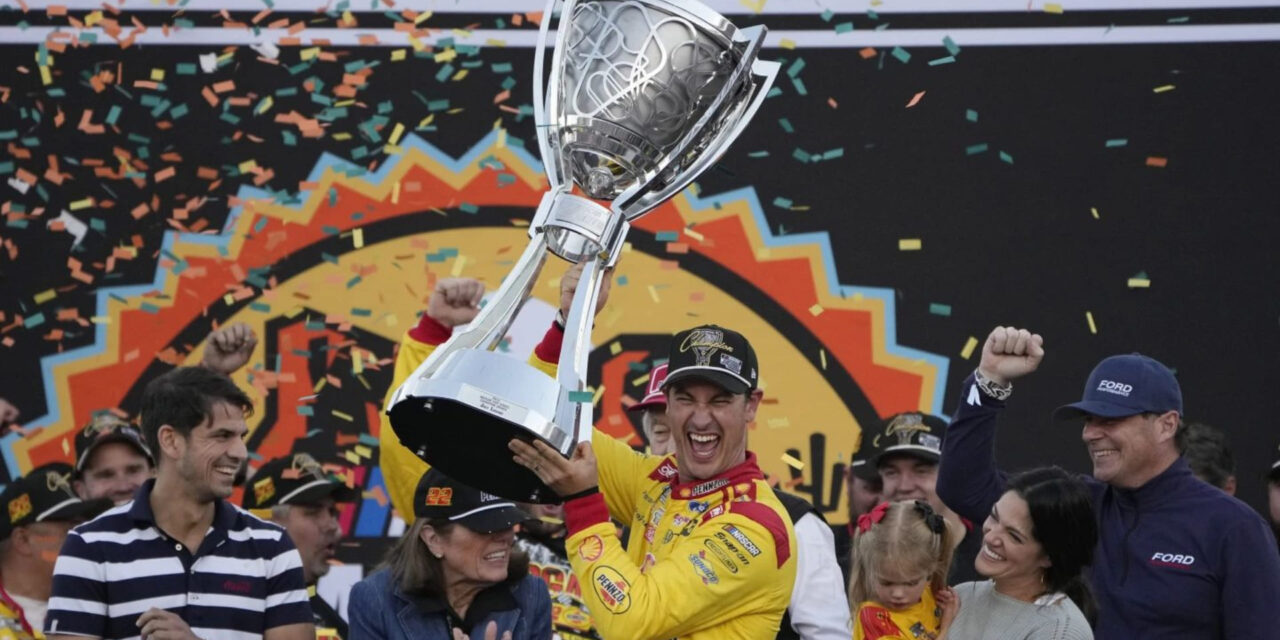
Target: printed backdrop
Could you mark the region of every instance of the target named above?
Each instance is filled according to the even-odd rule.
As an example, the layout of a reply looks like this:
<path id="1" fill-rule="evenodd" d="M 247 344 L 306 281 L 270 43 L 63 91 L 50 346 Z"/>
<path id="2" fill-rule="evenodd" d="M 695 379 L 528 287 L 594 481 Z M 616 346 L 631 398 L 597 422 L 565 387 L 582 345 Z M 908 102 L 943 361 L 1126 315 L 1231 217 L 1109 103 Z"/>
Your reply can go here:
<path id="1" fill-rule="evenodd" d="M 1243 499 L 1261 503 L 1260 471 L 1274 458 L 1278 288 L 1272 71 L 1280 64 L 1280 11 L 1255 2 L 1205 9 L 1192 2 L 829 2 L 719 0 L 711 4 L 741 26 L 762 23 L 772 28 L 765 57 L 783 61 L 784 74 L 745 134 L 697 184 L 639 221 L 595 330 L 591 370 L 598 427 L 642 447 L 637 421 L 627 412 L 673 331 L 706 321 L 749 334 L 759 351 L 766 400 L 749 437 L 771 479 L 813 501 L 833 523 L 845 521 L 841 475 L 864 430 L 901 411 L 947 414 L 988 330 L 999 322 L 1043 332 L 1049 355 L 1041 372 L 1019 384 L 1001 436 L 1000 458 L 1010 468 L 1050 462 L 1087 469 L 1076 429 L 1049 424 L 1050 408 L 1076 398 L 1089 368 L 1104 355 L 1140 349 L 1178 369 L 1190 417 L 1224 427 L 1235 446 Z M 527 241 L 527 224 L 545 186 L 533 136 L 530 79 L 540 5 L 520 0 L 397 4 L 387 0 L 113 4 L 0 0 L 0 178 L 0 363 L 0 394 L 23 412 L 0 441 L 4 481 L 48 460 L 69 460 L 71 436 L 97 410 L 132 415 L 145 382 L 176 365 L 198 361 L 203 336 L 225 322 L 248 321 L 262 339 L 251 363 L 235 377 L 259 402 L 250 426 L 254 463 L 299 449 L 318 455 L 364 487 L 364 500 L 345 512 L 347 563 L 371 563 L 402 524 L 392 517 L 377 465 L 377 419 L 399 336 L 413 324 L 437 278 L 470 275 L 495 289 Z M 523 358 L 550 316 L 562 263 L 553 258 L 506 350 Z"/>

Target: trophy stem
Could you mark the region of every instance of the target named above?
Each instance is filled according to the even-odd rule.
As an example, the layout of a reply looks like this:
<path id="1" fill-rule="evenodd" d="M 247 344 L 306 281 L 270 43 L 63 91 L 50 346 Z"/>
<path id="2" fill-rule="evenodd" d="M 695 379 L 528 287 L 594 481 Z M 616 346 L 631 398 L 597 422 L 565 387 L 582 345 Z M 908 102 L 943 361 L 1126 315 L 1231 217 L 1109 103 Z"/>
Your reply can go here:
<path id="1" fill-rule="evenodd" d="M 523 304 L 529 297 L 547 257 L 547 239 L 544 233 L 534 233 L 533 237 L 511 272 L 506 277 L 497 291 L 475 318 L 464 328 L 454 333 L 452 337 L 430 354 L 414 375 L 424 377 L 431 377 L 439 367 L 451 354 L 464 349 L 493 350 L 506 334 Z"/>
<path id="2" fill-rule="evenodd" d="M 586 390 L 588 361 L 591 334 L 599 291 L 606 273 L 604 259 L 594 258 L 584 262 L 584 266 L 565 327 L 565 334 L 561 348 L 557 377 L 561 394 L 557 405 L 555 422 L 565 428 L 574 425 L 570 433 L 576 434 L 578 442 L 589 441 L 592 434 L 593 403 L 570 400 L 570 393 Z"/>

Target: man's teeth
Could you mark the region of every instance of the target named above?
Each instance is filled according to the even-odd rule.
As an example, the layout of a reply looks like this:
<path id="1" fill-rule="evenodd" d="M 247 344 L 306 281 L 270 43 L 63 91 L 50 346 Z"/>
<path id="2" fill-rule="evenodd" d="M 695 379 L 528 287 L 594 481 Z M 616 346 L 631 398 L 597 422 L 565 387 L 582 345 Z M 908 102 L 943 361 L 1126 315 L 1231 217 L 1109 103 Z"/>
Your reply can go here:
<path id="1" fill-rule="evenodd" d="M 1119 452 L 1115 449 L 1101 449 L 1092 451 L 1093 458 L 1100 458 L 1110 456 Z"/>
<path id="2" fill-rule="evenodd" d="M 506 551 L 498 551 L 485 555 L 483 559 L 490 561 L 498 561 L 507 559 L 508 552 Z"/>
<path id="3" fill-rule="evenodd" d="M 991 550 L 990 547 L 984 544 L 982 547 L 982 553 L 989 558 L 994 560 L 1001 561 L 1005 560 L 1005 558 Z"/>
<path id="4" fill-rule="evenodd" d="M 691 433 L 690 437 L 694 442 L 706 444 L 716 441 L 719 437 L 713 434 L 703 434 Z"/>
<path id="5" fill-rule="evenodd" d="M 231 467 L 221 466 L 214 469 L 221 473 L 228 475 L 234 476 L 237 471 L 237 467 Z"/>

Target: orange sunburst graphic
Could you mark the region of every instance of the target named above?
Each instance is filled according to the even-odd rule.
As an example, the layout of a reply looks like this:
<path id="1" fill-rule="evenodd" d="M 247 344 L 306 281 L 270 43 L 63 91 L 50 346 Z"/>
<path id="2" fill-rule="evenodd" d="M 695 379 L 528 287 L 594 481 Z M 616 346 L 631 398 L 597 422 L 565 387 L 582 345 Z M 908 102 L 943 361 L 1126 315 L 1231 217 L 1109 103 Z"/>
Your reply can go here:
<path id="1" fill-rule="evenodd" d="M 261 347 L 236 380 L 273 408 L 250 420 L 260 458 L 289 454 L 296 440 L 316 430 L 315 417 L 302 416 L 304 399 L 336 386 L 364 394 L 358 406 L 331 410 L 320 428 L 343 427 L 335 438 L 349 464 L 375 465 L 380 393 L 369 380 L 387 374 L 397 339 L 414 322 L 437 278 L 464 275 L 480 278 L 492 291 L 527 242 L 527 225 L 546 185 L 533 157 L 494 132 L 457 160 L 415 137 L 405 140 L 403 153 L 372 175 L 331 159 L 316 168 L 299 204 L 282 204 L 253 191 L 241 192 L 234 217 L 218 235 L 170 234 L 153 289 L 105 300 L 106 332 L 95 352 L 51 365 L 57 420 L 13 445 L 21 469 L 54 460 L 71 460 L 70 435 L 96 411 L 118 405 L 128 388 L 119 382 L 138 380 L 155 360 L 174 364 L 198 359 L 200 335 L 183 334 L 183 329 L 206 318 L 246 322 L 277 343 L 269 357 Z M 892 296 L 839 284 L 824 237 L 775 238 L 768 230 L 752 189 L 709 197 L 686 192 L 640 219 L 619 268 L 609 307 L 599 316 L 592 340 L 608 349 L 596 387 L 601 429 L 639 442 L 621 407 L 644 392 L 634 368 L 652 360 L 658 349 L 626 349 L 626 336 L 667 334 L 704 321 L 730 325 L 758 342 L 766 399 L 750 438 L 765 470 L 791 487 L 818 483 L 820 462 L 789 454 L 821 435 L 833 461 L 857 448 L 860 420 L 903 411 L 938 412 L 947 360 L 900 347 L 893 343 Z M 562 262 L 543 271 L 534 296 L 553 306 Z M 866 398 L 868 409 L 858 417 L 842 397 L 849 388 Z M 751 291 L 717 277 L 719 271 L 735 274 Z M 805 333 L 814 348 L 800 348 L 794 333 Z M 763 295 L 772 311 L 748 302 Z M 315 366 L 326 368 L 326 375 L 315 378 Z"/>

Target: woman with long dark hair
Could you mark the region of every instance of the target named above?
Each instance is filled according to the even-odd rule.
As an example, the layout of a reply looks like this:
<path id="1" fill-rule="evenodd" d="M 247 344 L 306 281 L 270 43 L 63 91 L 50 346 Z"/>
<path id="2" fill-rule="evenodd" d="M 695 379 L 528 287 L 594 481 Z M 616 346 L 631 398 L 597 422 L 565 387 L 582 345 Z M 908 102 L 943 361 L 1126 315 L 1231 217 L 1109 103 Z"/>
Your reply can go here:
<path id="1" fill-rule="evenodd" d="M 1091 563 L 1097 539 L 1097 527 L 1089 490 L 1078 478 L 1057 467 L 1043 467 L 1024 472 L 1010 479 L 1006 493 L 997 501 L 983 526 L 983 546 L 975 561 L 975 569 L 990 580 L 960 584 L 954 588 L 961 607 L 947 635 L 948 640 L 979 638 L 994 640 L 1052 639 L 1059 640 L 1091 640 L 1096 605 L 1084 571 Z"/>

